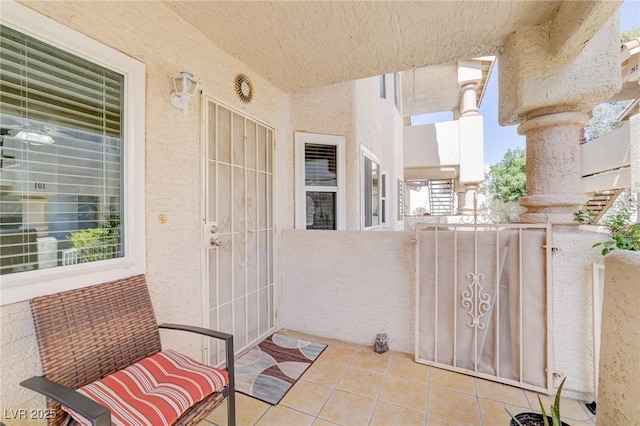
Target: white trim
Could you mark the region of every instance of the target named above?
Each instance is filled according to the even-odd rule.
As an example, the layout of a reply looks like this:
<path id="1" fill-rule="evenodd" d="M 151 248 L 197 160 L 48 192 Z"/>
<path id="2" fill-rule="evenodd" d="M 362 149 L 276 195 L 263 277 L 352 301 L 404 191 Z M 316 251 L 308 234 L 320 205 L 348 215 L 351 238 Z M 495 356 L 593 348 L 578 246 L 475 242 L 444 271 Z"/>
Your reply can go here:
<path id="1" fill-rule="evenodd" d="M 337 146 L 337 187 L 325 187 L 325 189 L 333 188 L 337 194 L 336 217 L 336 226 L 337 230 L 346 230 L 346 153 L 345 148 L 346 140 L 344 136 L 298 132 L 294 132 L 295 146 L 295 170 L 294 174 L 295 184 L 295 229 L 306 229 L 306 192 L 317 187 L 309 187 L 305 186 L 305 151 L 304 147 L 306 143 L 332 145 Z"/>
<path id="2" fill-rule="evenodd" d="M 125 141 L 124 188 L 125 211 L 123 220 L 126 237 L 124 243 L 125 257 L 111 260 L 11 274 L 2 277 L 2 288 L 0 292 L 0 306 L 30 299 L 34 297 L 78 288 L 144 273 L 146 272 L 145 243 L 145 65 L 140 62 L 13 1 L 2 1 L 2 14 L 0 20 L 2 24 L 124 75 L 125 89 L 123 135 Z"/>
<path id="3" fill-rule="evenodd" d="M 390 216 L 391 209 L 390 208 L 390 201 L 391 199 L 389 191 L 390 187 L 389 183 L 389 179 L 390 175 L 388 170 L 382 170 L 380 173 L 380 226 L 383 228 L 388 228 L 392 222 Z M 385 219 L 383 222 L 383 216 Z"/>
<path id="4" fill-rule="evenodd" d="M 378 170 L 380 174 L 380 159 L 363 145 L 360 145 L 360 170 L 359 174 L 360 178 L 360 214 L 361 230 L 373 230 L 381 227 L 381 222 L 380 217 L 377 225 L 373 225 L 368 227 L 365 226 L 365 201 L 364 199 L 365 195 L 363 178 L 364 170 L 364 158 L 367 157 L 378 166 Z M 378 212 L 381 208 L 381 198 L 378 196 Z M 380 185 L 381 180 L 379 176 L 378 185 Z M 380 186 L 379 189 L 379 195 L 380 195 Z"/>

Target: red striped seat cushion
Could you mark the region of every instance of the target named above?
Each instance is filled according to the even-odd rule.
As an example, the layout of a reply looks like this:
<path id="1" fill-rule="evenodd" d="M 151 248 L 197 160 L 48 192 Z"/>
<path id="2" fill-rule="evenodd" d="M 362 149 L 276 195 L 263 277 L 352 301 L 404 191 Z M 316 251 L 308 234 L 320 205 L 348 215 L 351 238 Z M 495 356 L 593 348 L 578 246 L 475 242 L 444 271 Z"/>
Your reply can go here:
<path id="1" fill-rule="evenodd" d="M 109 409 L 113 425 L 146 425 L 150 426 L 171 425 L 190 407 L 212 393 L 221 391 L 228 383 L 228 372 L 202 364 L 172 350 L 166 350 L 144 359 L 133 365 L 81 388 L 78 391 Z M 65 406 L 61 407 L 66 411 L 80 424 L 89 426 L 90 422 Z"/>

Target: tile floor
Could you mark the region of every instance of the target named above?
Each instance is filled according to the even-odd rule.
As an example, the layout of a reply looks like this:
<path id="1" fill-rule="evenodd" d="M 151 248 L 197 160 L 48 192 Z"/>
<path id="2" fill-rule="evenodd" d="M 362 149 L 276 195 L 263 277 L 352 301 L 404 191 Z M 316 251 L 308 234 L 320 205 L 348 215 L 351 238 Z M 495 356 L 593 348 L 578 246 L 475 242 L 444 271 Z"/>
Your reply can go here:
<path id="1" fill-rule="evenodd" d="M 238 425 L 329 426 L 333 425 L 354 426 L 407 426 L 411 425 L 432 426 L 509 426 L 509 417 L 504 408 L 515 414 L 524 411 L 537 411 L 538 403 L 535 393 L 501 384 L 415 363 L 412 354 L 391 351 L 378 355 L 369 347 L 311 336 L 287 330 L 281 332 L 329 344 L 327 348 L 288 393 L 278 405 L 273 406 L 237 392 L 236 409 Z M 595 425 L 594 417 L 581 402 L 564 397 L 561 406 L 564 420 L 572 426 Z M 226 425 L 226 403 L 198 425 L 200 426 Z M 546 407 L 551 404 L 551 397 L 543 396 Z"/>

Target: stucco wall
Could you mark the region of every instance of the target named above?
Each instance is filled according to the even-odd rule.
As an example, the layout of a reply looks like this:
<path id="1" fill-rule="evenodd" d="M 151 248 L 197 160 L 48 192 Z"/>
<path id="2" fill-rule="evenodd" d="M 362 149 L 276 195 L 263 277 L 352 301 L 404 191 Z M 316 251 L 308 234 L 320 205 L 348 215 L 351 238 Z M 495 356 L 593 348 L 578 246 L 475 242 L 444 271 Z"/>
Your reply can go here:
<path id="1" fill-rule="evenodd" d="M 220 50 L 199 32 L 174 15 L 170 9 L 157 2 L 122 2 L 117 4 L 108 2 L 28 2 L 30 7 L 54 19 L 146 64 L 146 213 L 147 279 L 159 322 L 176 322 L 198 325 L 202 323 L 201 276 L 200 133 L 200 106 L 198 100 L 191 101 L 187 118 L 169 103 L 169 95 L 173 89 L 171 76 L 188 69 L 203 81 L 201 90 L 227 104 L 275 127 L 277 144 L 287 148 L 293 145 L 287 121 L 288 99 L 283 93 L 237 60 Z M 2 409 L 44 407 L 44 399 L 18 386 L 19 381 L 41 372 L 27 301 L 0 307 L 0 325 L 2 332 L 0 363 L 2 378 L 0 397 Z M 276 178 L 278 206 L 285 206 L 277 219 L 277 227 L 293 227 L 293 208 L 288 208 L 293 192 L 293 171 L 292 148 L 276 149 L 276 160 L 280 174 Z M 201 340 L 197 337 L 175 332 L 163 332 L 163 344 L 201 359 Z M 243 105 L 235 95 L 233 84 L 235 75 L 241 71 L 252 79 L 256 94 L 251 104 Z M 161 225 L 157 219 L 160 213 L 167 215 L 168 221 Z M 2 419 L 7 424 L 24 424 L 18 421 Z"/>
<path id="2" fill-rule="evenodd" d="M 563 391 L 563 396 L 569 396 L 589 401 L 593 399 L 594 385 L 593 368 L 594 364 L 593 343 L 593 327 L 592 266 L 593 262 L 604 263 L 599 248 L 592 248 L 594 243 L 607 239 L 606 235 L 585 231 L 554 228 L 553 237 L 554 252 L 552 261 L 553 273 L 552 317 L 553 321 L 553 371 L 565 375 L 567 379 Z"/>
<path id="3" fill-rule="evenodd" d="M 607 256 L 605 263 L 605 280 L 600 367 L 598 394 L 598 416 L 596 417 L 598 425 L 630 425 L 640 423 L 640 406 L 637 401 L 640 390 L 640 334 L 637 327 L 640 322 L 640 313 L 637 308 L 640 301 L 640 253 L 629 251 L 615 251 Z"/>
<path id="4" fill-rule="evenodd" d="M 363 232 L 299 231 L 287 230 L 282 233 L 281 249 L 282 317 L 283 327 L 317 335 L 368 345 L 373 343 L 376 333 L 387 332 L 391 349 L 413 353 L 414 326 L 415 260 L 413 234 L 404 232 Z"/>
<path id="5" fill-rule="evenodd" d="M 404 130 L 404 163 L 405 167 L 422 167 L 452 165 L 458 165 L 460 162 L 459 128 L 458 121 L 449 121 L 440 123 L 412 126 L 406 126 Z"/>
<path id="6" fill-rule="evenodd" d="M 281 244 L 282 323 L 284 327 L 322 336 L 370 345 L 377 332 L 388 332 L 391 349 L 414 352 L 414 316 L 415 268 L 413 234 L 404 232 L 392 233 L 325 232 L 311 231 L 283 231 Z M 601 250 L 592 247 L 593 243 L 606 239 L 605 235 L 585 231 L 555 229 L 553 236 L 552 342 L 553 346 L 552 371 L 568 376 L 563 395 L 591 401 L 594 389 L 593 368 L 593 317 L 591 268 L 594 261 L 602 262 Z"/>
<path id="7" fill-rule="evenodd" d="M 403 142 L 402 134 L 403 130 L 402 117 L 396 108 L 394 101 L 394 76 L 390 74 L 385 76 L 387 81 L 386 98 L 381 98 L 379 93 L 380 77 L 373 77 L 356 81 L 355 118 L 356 144 L 364 146 L 371 151 L 380 159 L 380 171 L 387 171 L 389 180 L 388 187 L 387 201 L 389 208 L 388 228 L 380 228 L 388 230 L 402 230 L 403 226 L 397 226 L 397 194 L 396 175 L 403 176 L 403 160 L 402 156 Z"/>
<path id="8" fill-rule="evenodd" d="M 295 131 L 345 136 L 346 142 L 346 192 L 347 230 L 357 230 L 361 228 L 361 145 L 373 153 L 381 162 L 381 170 L 390 170 L 390 176 L 397 174 L 402 175 L 402 168 L 398 165 L 397 155 L 401 154 L 401 116 L 394 110 L 392 84 L 387 86 L 387 99 L 379 99 L 379 76 L 364 79 L 296 92 L 290 94 L 290 128 Z M 393 198 L 393 207 L 397 198 Z"/>

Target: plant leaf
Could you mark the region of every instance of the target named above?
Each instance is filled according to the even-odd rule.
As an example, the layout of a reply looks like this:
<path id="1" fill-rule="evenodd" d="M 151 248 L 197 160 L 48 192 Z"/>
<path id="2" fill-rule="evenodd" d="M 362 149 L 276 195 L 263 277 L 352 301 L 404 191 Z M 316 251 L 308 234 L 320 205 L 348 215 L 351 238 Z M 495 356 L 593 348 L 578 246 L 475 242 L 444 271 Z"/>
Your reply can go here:
<path id="1" fill-rule="evenodd" d="M 548 418 L 545 411 L 544 406 L 544 405 L 541 400 L 539 395 L 537 395 L 541 410 L 543 419 L 543 422 L 544 426 L 550 426 L 549 423 Z"/>
<path id="2" fill-rule="evenodd" d="M 553 407 L 552 412 L 553 426 L 561 426 L 560 407 L 560 401 L 562 389 L 564 384 L 566 380 L 566 376 L 562 381 L 556 393 Z"/>
<path id="3" fill-rule="evenodd" d="M 524 426 L 523 424 L 512 415 L 506 407 L 504 408 L 507 413 L 508 413 L 511 418 L 512 419 L 516 422 L 518 426 Z"/>

